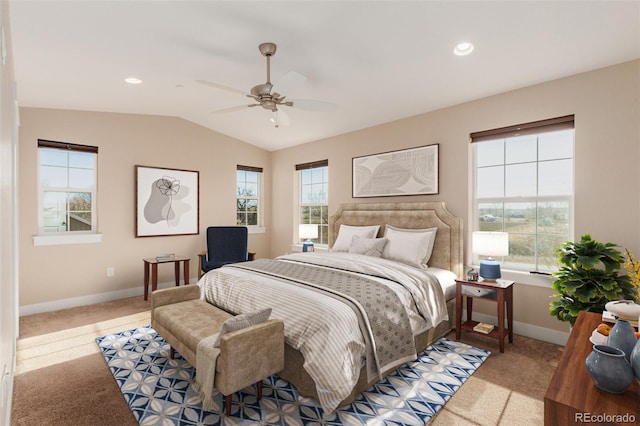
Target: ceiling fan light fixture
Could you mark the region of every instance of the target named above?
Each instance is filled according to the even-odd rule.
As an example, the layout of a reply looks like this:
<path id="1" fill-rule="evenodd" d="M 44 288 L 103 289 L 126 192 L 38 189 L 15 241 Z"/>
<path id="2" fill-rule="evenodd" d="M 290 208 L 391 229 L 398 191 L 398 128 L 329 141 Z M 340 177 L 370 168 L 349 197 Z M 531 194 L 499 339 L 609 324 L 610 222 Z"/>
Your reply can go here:
<path id="1" fill-rule="evenodd" d="M 463 42 L 456 45 L 456 46 L 453 51 L 455 55 L 460 56 L 465 56 L 471 53 L 474 49 L 474 47 L 472 43 L 468 42 Z"/>
<path id="2" fill-rule="evenodd" d="M 277 106 L 276 102 L 266 99 L 268 100 L 263 99 L 261 102 L 262 107 L 269 110 L 276 111 L 277 111 Z"/>

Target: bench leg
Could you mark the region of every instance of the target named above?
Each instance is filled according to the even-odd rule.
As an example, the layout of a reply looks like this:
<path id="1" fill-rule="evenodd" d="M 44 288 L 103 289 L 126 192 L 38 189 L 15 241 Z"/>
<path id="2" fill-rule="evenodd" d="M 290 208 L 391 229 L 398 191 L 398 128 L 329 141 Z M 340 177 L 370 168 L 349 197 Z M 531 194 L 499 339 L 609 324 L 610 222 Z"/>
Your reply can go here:
<path id="1" fill-rule="evenodd" d="M 174 359 L 175 355 L 175 350 L 174 348 L 170 346 L 170 358 L 173 359 Z"/>
<path id="2" fill-rule="evenodd" d="M 232 395 L 226 395 L 225 398 L 225 414 L 228 416 L 232 415 L 231 414 L 231 401 Z M 257 382 L 256 383 L 257 395 L 257 399 L 261 401 L 262 395 L 262 380 L 261 380 Z"/>

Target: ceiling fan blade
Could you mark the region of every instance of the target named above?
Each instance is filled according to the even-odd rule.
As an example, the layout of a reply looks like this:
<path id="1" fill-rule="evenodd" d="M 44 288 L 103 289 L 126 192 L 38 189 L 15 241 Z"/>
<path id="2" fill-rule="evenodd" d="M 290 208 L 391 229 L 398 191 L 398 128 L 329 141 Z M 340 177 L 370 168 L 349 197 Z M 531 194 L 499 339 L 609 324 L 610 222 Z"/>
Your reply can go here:
<path id="1" fill-rule="evenodd" d="M 279 79 L 276 83 L 277 89 L 285 93 L 289 92 L 303 84 L 307 79 L 307 77 L 295 71 L 289 71 Z"/>
<path id="2" fill-rule="evenodd" d="M 260 105 L 258 104 L 251 104 L 247 105 L 241 105 L 223 109 L 215 111 L 213 111 L 213 114 L 219 114 L 231 112 L 240 110 L 256 106 Z"/>
<path id="3" fill-rule="evenodd" d="M 338 105 L 333 103 L 321 101 L 314 100 L 310 100 L 294 99 L 289 101 L 293 102 L 293 108 L 314 111 L 332 111 L 338 108 Z"/>
<path id="4" fill-rule="evenodd" d="M 224 90 L 238 94 L 244 95 L 248 94 L 244 91 L 226 86 L 204 80 L 196 80 L 198 83 L 219 89 Z"/>
<path id="5" fill-rule="evenodd" d="M 289 126 L 290 124 L 290 119 L 288 115 L 284 110 L 280 108 L 276 111 L 272 112 L 270 120 L 274 125 L 276 128 L 279 127 Z"/>

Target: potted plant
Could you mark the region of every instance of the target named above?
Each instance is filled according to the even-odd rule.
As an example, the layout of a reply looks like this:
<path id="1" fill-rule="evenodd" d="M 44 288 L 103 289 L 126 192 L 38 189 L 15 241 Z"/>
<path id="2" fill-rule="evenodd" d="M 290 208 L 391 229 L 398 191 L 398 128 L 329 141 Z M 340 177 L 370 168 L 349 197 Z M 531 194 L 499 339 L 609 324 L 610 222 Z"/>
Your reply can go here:
<path id="1" fill-rule="evenodd" d="M 554 296 L 559 298 L 550 303 L 550 314 L 562 321 L 568 321 L 573 325 L 580 311 L 603 312 L 606 302 L 623 299 L 635 300 L 637 296 L 637 290 L 632 283 L 628 275 L 619 273 L 625 260 L 622 253 L 616 249 L 617 245 L 610 243 L 601 243 L 593 240 L 589 234 L 584 234 L 579 242 L 566 242 L 556 251 L 561 268 L 553 274 L 554 280 L 551 287 L 559 293 Z"/>

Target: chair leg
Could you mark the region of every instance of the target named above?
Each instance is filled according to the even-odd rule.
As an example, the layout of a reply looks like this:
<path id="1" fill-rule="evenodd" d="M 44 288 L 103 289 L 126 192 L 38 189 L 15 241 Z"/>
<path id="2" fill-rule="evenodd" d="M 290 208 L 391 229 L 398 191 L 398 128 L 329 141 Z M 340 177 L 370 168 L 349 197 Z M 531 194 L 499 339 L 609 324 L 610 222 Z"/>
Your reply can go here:
<path id="1" fill-rule="evenodd" d="M 257 399 L 260 400 L 261 400 L 262 396 L 262 380 L 261 380 L 256 383 L 257 393 Z"/>
<path id="2" fill-rule="evenodd" d="M 231 414 L 231 395 L 226 395 L 225 398 L 225 414 L 228 416 L 232 415 Z"/>
<path id="3" fill-rule="evenodd" d="M 170 358 L 173 359 L 174 359 L 175 355 L 175 349 L 172 347 L 170 347 Z"/>

